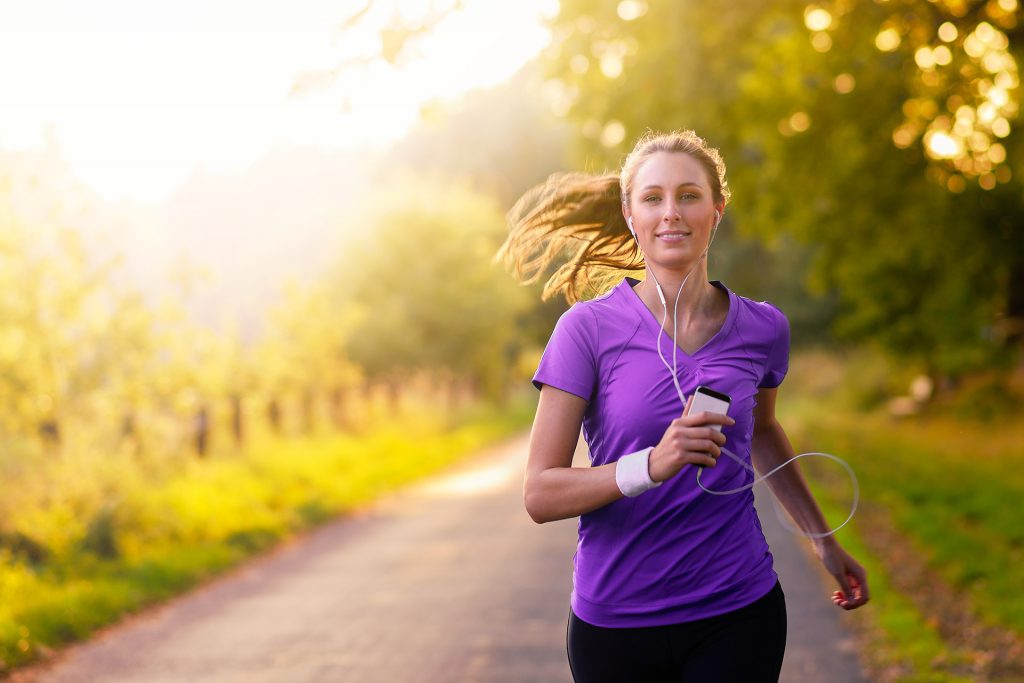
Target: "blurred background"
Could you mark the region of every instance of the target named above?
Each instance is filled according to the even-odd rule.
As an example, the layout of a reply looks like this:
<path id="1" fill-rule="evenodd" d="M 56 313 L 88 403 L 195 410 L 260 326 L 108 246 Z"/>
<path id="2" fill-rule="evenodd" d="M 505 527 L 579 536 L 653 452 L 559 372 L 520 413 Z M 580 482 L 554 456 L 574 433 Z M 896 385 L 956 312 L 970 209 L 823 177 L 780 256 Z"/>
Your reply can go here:
<path id="1" fill-rule="evenodd" d="M 779 408 L 795 445 L 847 456 L 861 477 L 866 500 L 846 543 L 865 559 L 885 599 L 858 626 L 879 680 L 996 680 L 1024 675 L 1024 603 L 1010 569 L 1024 560 L 1024 523 L 1016 506 L 1024 492 L 1024 164 L 1018 127 L 1023 13 L 1017 0 L 715 0 L 663 2 L 636 0 L 310 0 L 298 3 L 182 2 L 166 5 L 48 1 L 0 4 L 0 672 L 30 662 L 116 618 L 477 448 L 528 426 L 537 395 L 528 382 L 564 301 L 541 301 L 541 282 L 522 287 L 492 259 L 506 232 L 504 215 L 522 193 L 557 170 L 614 171 L 644 131 L 693 128 L 725 155 L 733 197 L 709 262 L 709 274 L 743 295 L 776 303 L 793 322 L 794 356 Z M 848 506 L 844 475 L 810 469 L 817 492 L 837 516 Z"/>

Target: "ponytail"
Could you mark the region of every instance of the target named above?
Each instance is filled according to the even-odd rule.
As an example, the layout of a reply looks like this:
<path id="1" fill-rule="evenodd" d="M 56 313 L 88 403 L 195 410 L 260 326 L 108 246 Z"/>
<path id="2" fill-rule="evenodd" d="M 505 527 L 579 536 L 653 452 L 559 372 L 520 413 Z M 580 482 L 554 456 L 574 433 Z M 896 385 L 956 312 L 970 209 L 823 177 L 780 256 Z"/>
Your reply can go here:
<path id="1" fill-rule="evenodd" d="M 544 301 L 560 293 L 570 303 L 600 292 L 615 278 L 617 271 L 643 269 L 644 262 L 623 218 L 619 175 L 615 174 L 598 176 L 578 173 L 562 173 L 553 175 L 519 199 L 507 215 L 510 232 L 495 258 L 502 260 L 518 280 L 528 285 L 549 274 L 542 293 Z M 565 260 L 551 273 L 552 264 Z"/>
<path id="2" fill-rule="evenodd" d="M 628 200 L 638 168 L 651 155 L 661 152 L 688 154 L 702 165 L 708 177 L 715 203 L 726 203 L 732 197 L 726 179 L 726 169 L 720 153 L 692 130 L 682 130 L 669 133 L 655 133 L 650 131 L 640 138 L 624 162 L 620 173 L 598 176 L 576 173 L 553 174 L 543 183 L 529 190 L 507 214 L 510 232 L 495 258 L 503 261 L 523 284 L 535 282 L 550 271 L 554 263 L 565 260 L 547 279 L 542 294 L 544 300 L 561 293 L 571 303 L 603 291 L 621 276 L 621 270 L 638 270 L 644 267 L 643 256 L 629 231 L 622 213 L 622 203 Z"/>

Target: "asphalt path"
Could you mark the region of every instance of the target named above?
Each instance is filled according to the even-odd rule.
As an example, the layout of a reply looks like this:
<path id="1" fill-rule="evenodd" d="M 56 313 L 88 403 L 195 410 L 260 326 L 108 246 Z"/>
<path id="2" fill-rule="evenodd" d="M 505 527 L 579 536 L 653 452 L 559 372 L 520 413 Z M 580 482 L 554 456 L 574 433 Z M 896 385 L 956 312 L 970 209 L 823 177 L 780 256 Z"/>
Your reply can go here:
<path id="1" fill-rule="evenodd" d="M 48 663 L 18 673 L 11 683 L 178 683 L 471 682 L 564 683 L 571 681 L 564 648 L 576 519 L 536 526 L 524 511 L 520 492 L 528 438 L 521 436 L 490 449 L 446 474 L 393 494 L 357 514 L 327 524 L 183 596 L 124 620 L 84 643 L 67 648 Z M 758 497 L 763 522 L 787 598 L 790 628 L 782 680 L 803 683 L 857 683 L 864 681 L 857 663 L 854 641 L 828 596 L 833 588 L 804 548 L 805 542 L 781 528 L 763 490 Z M 576 464 L 586 462 L 581 448 Z"/>

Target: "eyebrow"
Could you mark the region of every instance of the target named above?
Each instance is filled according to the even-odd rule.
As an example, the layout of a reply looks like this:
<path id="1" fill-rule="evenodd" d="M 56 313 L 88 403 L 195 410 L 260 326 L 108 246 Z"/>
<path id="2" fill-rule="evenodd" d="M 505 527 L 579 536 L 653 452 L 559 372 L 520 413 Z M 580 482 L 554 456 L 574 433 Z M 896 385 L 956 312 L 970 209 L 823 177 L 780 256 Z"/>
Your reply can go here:
<path id="1" fill-rule="evenodd" d="M 687 181 L 680 184 L 679 187 L 688 186 L 694 186 L 703 189 L 699 183 L 691 181 Z M 644 187 L 641 191 L 646 191 L 650 189 L 663 189 L 660 185 L 655 184 L 651 184 Z"/>

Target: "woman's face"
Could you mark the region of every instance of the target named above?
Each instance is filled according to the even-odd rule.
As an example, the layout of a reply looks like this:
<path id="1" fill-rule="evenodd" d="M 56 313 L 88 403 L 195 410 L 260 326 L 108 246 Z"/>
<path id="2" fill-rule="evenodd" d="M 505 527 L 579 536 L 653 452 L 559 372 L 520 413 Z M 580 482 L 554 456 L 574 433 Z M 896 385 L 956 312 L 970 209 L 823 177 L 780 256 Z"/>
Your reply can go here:
<path id="1" fill-rule="evenodd" d="M 724 211 L 724 204 L 716 206 L 711 185 L 704 167 L 694 158 L 685 153 L 659 152 L 652 155 L 641 164 L 636 173 L 626 212 L 627 219 L 631 214 L 634 229 L 646 260 L 670 267 L 680 268 L 692 264 L 703 252 L 708 245 L 715 222 L 715 211 Z"/>

